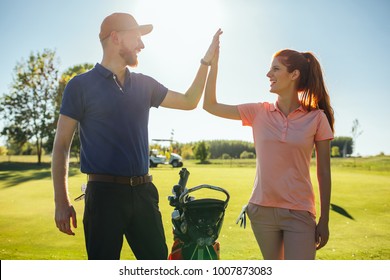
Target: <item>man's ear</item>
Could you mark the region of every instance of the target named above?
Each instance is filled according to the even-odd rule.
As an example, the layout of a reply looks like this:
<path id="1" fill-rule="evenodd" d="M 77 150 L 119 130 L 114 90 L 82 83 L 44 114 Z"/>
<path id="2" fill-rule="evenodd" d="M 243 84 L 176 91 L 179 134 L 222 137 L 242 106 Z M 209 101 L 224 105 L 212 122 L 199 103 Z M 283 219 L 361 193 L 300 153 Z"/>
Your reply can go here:
<path id="1" fill-rule="evenodd" d="M 118 32 L 116 31 L 111 31 L 110 35 L 110 39 L 115 43 L 113 44 L 118 44 L 119 40 L 118 36 Z"/>
<path id="2" fill-rule="evenodd" d="M 300 71 L 297 69 L 295 70 L 291 73 L 291 79 L 293 80 L 297 80 L 300 76 Z"/>

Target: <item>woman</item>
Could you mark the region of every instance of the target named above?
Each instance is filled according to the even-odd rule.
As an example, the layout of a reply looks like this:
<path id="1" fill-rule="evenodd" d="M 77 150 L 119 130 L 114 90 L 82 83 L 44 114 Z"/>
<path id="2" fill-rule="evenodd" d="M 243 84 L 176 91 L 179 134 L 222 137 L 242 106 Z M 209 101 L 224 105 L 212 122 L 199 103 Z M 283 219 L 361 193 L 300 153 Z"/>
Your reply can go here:
<path id="1" fill-rule="evenodd" d="M 319 62 L 312 53 L 302 53 L 292 50 L 283 50 L 275 53 L 267 76 L 270 80 L 270 92 L 277 94 L 276 104 L 264 103 L 243 104 L 234 106 L 218 103 L 216 97 L 216 83 L 218 68 L 218 54 L 214 57 L 205 90 L 204 109 L 217 116 L 230 119 L 241 120 L 244 126 L 252 126 L 257 158 L 256 176 L 253 190 L 247 209 L 253 231 L 262 253 L 264 259 L 315 259 L 315 253 L 329 241 L 329 216 L 331 185 L 330 160 L 330 142 L 333 138 L 334 117 L 327 90 L 324 84 L 322 72 Z M 310 177 L 310 161 L 314 145 L 316 150 L 317 168 L 321 208 L 318 223 L 316 223 L 315 199 Z"/>

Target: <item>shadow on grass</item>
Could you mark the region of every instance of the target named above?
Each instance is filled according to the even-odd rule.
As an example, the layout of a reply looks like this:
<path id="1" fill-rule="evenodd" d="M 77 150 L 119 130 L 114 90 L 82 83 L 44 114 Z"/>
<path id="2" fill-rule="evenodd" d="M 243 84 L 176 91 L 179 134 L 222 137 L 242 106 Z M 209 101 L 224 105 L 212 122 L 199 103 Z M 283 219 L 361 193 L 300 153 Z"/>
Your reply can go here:
<path id="1" fill-rule="evenodd" d="M 0 179 L 3 183 L 3 188 L 7 188 L 16 186 L 19 184 L 29 181 L 44 179 L 51 177 L 51 163 L 41 163 L 39 166 L 37 163 L 25 162 L 0 162 Z M 69 170 L 69 177 L 78 174 L 78 164 L 71 163 Z"/>
<path id="2" fill-rule="evenodd" d="M 212 164 L 212 162 L 207 160 L 199 162 L 197 162 L 194 164 L 201 165 L 205 165 Z"/>
<path id="3" fill-rule="evenodd" d="M 349 214 L 347 210 L 346 210 L 342 207 L 331 203 L 330 206 L 331 204 L 331 210 L 332 210 L 338 213 L 343 216 L 352 220 L 355 220 L 353 216 L 350 214 Z"/>

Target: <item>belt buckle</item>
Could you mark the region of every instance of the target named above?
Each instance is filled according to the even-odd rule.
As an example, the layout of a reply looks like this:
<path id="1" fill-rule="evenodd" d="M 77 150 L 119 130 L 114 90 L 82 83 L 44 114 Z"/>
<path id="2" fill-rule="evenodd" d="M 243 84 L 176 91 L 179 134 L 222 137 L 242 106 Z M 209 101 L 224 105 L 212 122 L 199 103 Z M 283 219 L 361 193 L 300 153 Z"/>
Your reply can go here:
<path id="1" fill-rule="evenodd" d="M 132 186 L 132 187 L 136 185 L 136 182 L 133 181 L 137 178 L 134 176 L 132 177 L 130 177 L 130 186 Z"/>

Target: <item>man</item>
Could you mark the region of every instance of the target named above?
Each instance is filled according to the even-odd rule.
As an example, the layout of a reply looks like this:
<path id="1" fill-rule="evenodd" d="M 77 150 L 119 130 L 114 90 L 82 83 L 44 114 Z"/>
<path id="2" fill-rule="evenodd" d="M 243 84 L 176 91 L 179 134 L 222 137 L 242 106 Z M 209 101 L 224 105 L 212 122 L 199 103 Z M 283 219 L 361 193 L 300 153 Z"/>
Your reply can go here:
<path id="1" fill-rule="evenodd" d="M 185 94 L 169 90 L 151 77 L 130 72 L 126 66 L 136 67 L 138 63 L 138 54 L 145 47 L 140 37 L 152 31 L 153 25 L 139 25 L 131 15 L 123 13 L 115 13 L 103 19 L 99 36 L 103 49 L 102 63 L 97 63 L 91 71 L 77 76 L 70 81 L 65 89 L 53 149 L 52 170 L 55 198 L 55 221 L 59 231 L 74 236 L 73 227 L 77 227 L 76 213 L 68 195 L 68 184 L 69 150 L 75 130 L 79 123 L 81 147 L 81 172 L 88 174 L 88 182 L 85 199 L 85 208 L 83 222 L 88 259 L 119 259 L 124 235 L 137 259 L 166 259 L 168 254 L 161 217 L 158 206 L 158 191 L 152 182 L 152 178 L 148 173 L 149 162 L 148 155 L 148 120 L 150 107 L 160 106 L 176 109 L 190 110 L 196 108 L 203 91 L 209 65 L 214 56 L 215 49 L 219 48 L 219 37 L 222 32 L 218 30 L 205 56 L 201 61 L 200 67 L 192 84 Z"/>

